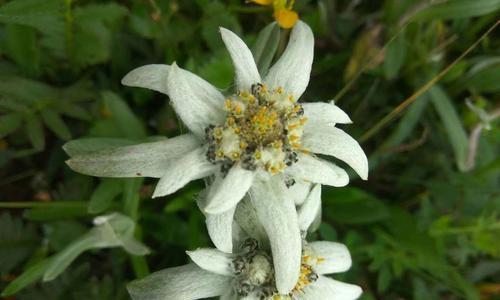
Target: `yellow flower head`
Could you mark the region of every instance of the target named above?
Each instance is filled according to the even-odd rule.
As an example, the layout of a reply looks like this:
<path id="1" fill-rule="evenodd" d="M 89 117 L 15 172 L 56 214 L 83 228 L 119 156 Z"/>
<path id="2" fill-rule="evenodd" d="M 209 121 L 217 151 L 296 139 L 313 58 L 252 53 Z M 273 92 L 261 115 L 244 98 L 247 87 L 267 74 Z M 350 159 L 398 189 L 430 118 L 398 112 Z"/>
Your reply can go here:
<path id="1" fill-rule="evenodd" d="M 273 15 L 275 20 L 276 20 L 280 27 L 287 29 L 292 28 L 295 24 L 299 18 L 298 14 L 292 9 L 295 1 L 293 0 L 251 0 L 249 1 L 258 4 L 268 6 L 272 5 L 274 11 Z"/>

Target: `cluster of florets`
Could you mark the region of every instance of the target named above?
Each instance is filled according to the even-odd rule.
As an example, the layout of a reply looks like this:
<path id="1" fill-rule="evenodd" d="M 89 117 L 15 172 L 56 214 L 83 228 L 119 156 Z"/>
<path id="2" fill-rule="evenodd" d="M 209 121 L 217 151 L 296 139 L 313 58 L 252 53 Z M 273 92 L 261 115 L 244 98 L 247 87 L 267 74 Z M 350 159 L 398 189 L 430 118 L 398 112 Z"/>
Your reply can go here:
<path id="1" fill-rule="evenodd" d="M 232 261 L 232 267 L 235 274 L 237 275 L 234 287 L 237 295 L 241 297 L 245 297 L 251 294 L 257 295 L 261 299 L 272 299 L 273 295 L 277 294 L 277 290 L 274 284 L 274 271 L 272 263 L 272 260 L 268 254 L 259 248 L 258 242 L 254 239 L 247 239 L 242 247 L 244 251 Z"/>
<path id="2" fill-rule="evenodd" d="M 280 172 L 297 161 L 297 151 L 304 151 L 301 144 L 303 132 L 303 126 L 307 120 L 303 115 L 304 111 L 302 107 L 291 94 L 287 93 L 280 87 L 270 91 L 264 84 L 254 84 L 250 91 L 241 91 L 226 99 L 224 107 L 228 114 L 225 123 L 217 126 L 211 125 L 206 128 L 206 136 L 209 146 L 207 152 L 207 159 L 214 164 L 220 163 L 222 173 L 226 173 L 236 162 L 241 162 L 241 166 L 248 170 L 255 170 L 260 168 L 274 175 Z"/>
<path id="3" fill-rule="evenodd" d="M 314 270 L 314 266 L 322 262 L 324 259 L 314 255 L 307 249 L 303 251 L 300 273 L 297 283 L 291 292 L 287 295 L 279 294 L 274 283 L 274 271 L 271 257 L 264 251 L 259 248 L 258 242 L 254 239 L 247 239 L 243 245 L 243 253 L 233 259 L 231 267 L 237 276 L 234 287 L 236 294 L 240 297 L 245 297 L 251 294 L 255 295 L 261 300 L 291 300 L 293 294 L 302 293 L 305 287 L 318 279 L 318 275 Z"/>
<path id="4" fill-rule="evenodd" d="M 324 258 L 318 256 L 314 254 L 312 250 L 311 251 L 306 243 L 304 246 L 301 263 L 301 267 L 300 271 L 299 278 L 294 288 L 290 294 L 297 293 L 302 293 L 305 287 L 318 280 L 318 274 L 314 270 L 314 266 L 318 265 L 324 261 Z"/>

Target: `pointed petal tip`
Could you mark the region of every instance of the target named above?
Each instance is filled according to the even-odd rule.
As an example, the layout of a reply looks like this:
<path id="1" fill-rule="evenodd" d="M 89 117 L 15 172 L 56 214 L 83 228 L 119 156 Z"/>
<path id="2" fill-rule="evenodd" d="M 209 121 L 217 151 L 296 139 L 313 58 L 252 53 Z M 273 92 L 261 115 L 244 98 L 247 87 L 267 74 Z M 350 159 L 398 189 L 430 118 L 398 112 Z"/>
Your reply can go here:
<path id="1" fill-rule="evenodd" d="M 61 147 L 65 152 L 65 153 L 69 155 L 68 152 L 68 146 L 69 142 L 67 142 Z"/>
<path id="2" fill-rule="evenodd" d="M 178 72 L 180 68 L 176 61 L 173 61 L 171 65 L 170 64 L 170 68 L 169 72 L 170 74 Z"/>
<path id="3" fill-rule="evenodd" d="M 355 300 L 359 298 L 362 295 L 363 291 L 361 287 L 357 285 L 351 284 L 349 284 L 349 288 L 350 288 L 349 294 L 346 298 L 346 299 L 350 299 Z"/>
<path id="4" fill-rule="evenodd" d="M 132 75 L 134 71 L 133 69 L 132 71 L 130 71 L 121 79 L 120 83 L 125 86 L 132 86 L 132 80 L 130 79 L 134 76 Z"/>
<path id="5" fill-rule="evenodd" d="M 365 157 L 365 162 L 363 167 L 358 174 L 362 180 L 368 180 L 369 174 L 369 169 L 368 160 L 366 156 Z"/>
<path id="6" fill-rule="evenodd" d="M 154 192 L 152 196 L 151 196 L 154 200 L 154 198 L 158 198 L 166 195 L 161 195 Z"/>
<path id="7" fill-rule="evenodd" d="M 139 294 L 140 288 L 140 284 L 139 280 L 133 280 L 126 285 L 126 288 L 130 296 L 133 300 L 137 300 L 137 294 Z"/>

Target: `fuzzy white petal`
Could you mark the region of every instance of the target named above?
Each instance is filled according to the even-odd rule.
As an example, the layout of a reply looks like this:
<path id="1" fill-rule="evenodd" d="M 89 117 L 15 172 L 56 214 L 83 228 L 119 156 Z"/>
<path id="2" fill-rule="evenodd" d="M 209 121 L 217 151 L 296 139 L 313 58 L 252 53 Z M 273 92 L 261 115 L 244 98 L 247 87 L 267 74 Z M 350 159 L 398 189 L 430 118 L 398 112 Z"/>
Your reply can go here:
<path id="1" fill-rule="evenodd" d="M 292 200 L 296 205 L 301 205 L 305 200 L 311 189 L 312 184 L 310 182 L 306 182 L 298 178 L 295 178 L 296 183 L 286 189 L 285 194 L 286 192 L 285 198 L 288 199 Z"/>
<path id="2" fill-rule="evenodd" d="M 232 252 L 233 248 L 232 237 L 232 225 L 235 208 L 232 208 L 222 213 L 213 215 L 208 213 L 206 216 L 206 223 L 208 232 L 211 239 L 215 246 L 220 250 L 226 252 Z"/>
<path id="3" fill-rule="evenodd" d="M 317 256 L 324 258 L 323 262 L 318 264 L 315 268 L 319 274 L 326 274 L 344 272 L 348 270 L 352 266 L 352 261 L 350 253 L 346 246 L 344 244 L 326 241 L 316 241 L 309 244 Z"/>
<path id="4" fill-rule="evenodd" d="M 200 142 L 193 134 L 187 134 L 162 141 L 135 145 L 97 151 L 86 154 L 74 156 L 66 162 L 71 169 L 81 173 L 94 176 L 111 177 L 161 177 L 167 172 L 173 160 L 185 153 L 199 147 Z"/>
<path id="5" fill-rule="evenodd" d="M 236 85 L 239 90 L 249 90 L 253 84 L 260 83 L 261 79 L 255 61 L 251 52 L 247 46 L 236 34 L 231 31 L 221 27 L 220 30 L 222 38 L 233 62 L 233 65 L 235 69 L 236 77 Z"/>
<path id="6" fill-rule="evenodd" d="M 286 189 L 282 180 L 280 180 L 280 176 L 275 175 L 268 181 L 257 181 L 250 191 L 250 198 L 252 203 L 256 210 L 258 218 L 264 227 L 269 239 L 271 247 L 275 271 L 276 287 L 281 294 L 286 294 L 292 290 L 298 279 L 300 267 L 301 255 L 301 239 L 297 215 L 294 203 L 288 199 L 284 199 L 284 189 Z"/>
<path id="7" fill-rule="evenodd" d="M 314 54 L 314 36 L 309 26 L 302 21 L 298 21 L 293 28 L 287 47 L 280 59 L 274 64 L 265 78 L 265 82 L 271 89 L 280 86 L 287 91 L 292 93 L 296 99 L 300 98 L 307 86 L 309 82 Z"/>
<path id="8" fill-rule="evenodd" d="M 187 71 L 181 69 L 174 63 L 170 68 L 167 78 L 167 89 L 174 109 L 189 129 L 199 137 L 204 137 L 205 128 L 209 125 L 214 124 L 220 124 L 224 122 L 225 114 L 222 109 L 224 97 L 217 89 L 207 82 L 199 77 Z"/>
<path id="9" fill-rule="evenodd" d="M 303 138 L 303 145 L 313 152 L 333 156 L 349 164 L 358 174 L 362 179 L 366 180 L 368 177 L 368 160 L 364 152 L 358 142 L 342 130 L 334 127 L 325 126 L 314 130 L 305 131 Z"/>
<path id="10" fill-rule="evenodd" d="M 198 196 L 197 201 L 198 206 L 205 216 L 205 221 L 210 238 L 217 249 L 230 254 L 233 250 L 233 241 L 232 237 L 233 233 L 233 223 L 235 208 L 230 209 L 222 213 L 218 214 L 208 214 L 204 212 L 204 208 L 207 203 L 207 196 L 208 192 L 205 188 Z"/>
<path id="11" fill-rule="evenodd" d="M 230 287 L 232 281 L 232 277 L 224 276 L 205 271 L 194 264 L 190 264 L 182 266 L 171 268 L 153 273 L 145 278 L 131 282 L 126 286 L 133 300 L 142 300 L 146 299 L 151 300 L 192 300 L 219 296 L 225 293 Z"/>
<path id="12" fill-rule="evenodd" d="M 238 203 L 235 213 L 234 217 L 236 222 L 246 235 L 257 240 L 262 247 L 266 248 L 268 245 L 267 235 L 263 226 L 259 220 L 255 207 L 252 204 L 248 196 L 243 199 L 243 200 Z"/>
<path id="13" fill-rule="evenodd" d="M 313 188 L 302 205 L 298 211 L 299 228 L 303 231 L 307 231 L 310 226 L 315 219 L 321 206 L 321 185 L 317 183 Z"/>
<path id="14" fill-rule="evenodd" d="M 202 178 L 214 173 L 217 169 L 217 167 L 206 160 L 206 151 L 205 147 L 200 147 L 191 151 L 180 157 L 171 163 L 168 170 L 158 183 L 153 194 L 153 198 L 168 195 L 173 193 L 184 186 L 191 181 Z"/>
<path id="15" fill-rule="evenodd" d="M 314 232 L 318 230 L 321 224 L 322 220 L 322 209 L 321 204 L 314 219 L 311 225 L 309 226 L 308 231 L 309 232 Z"/>
<path id="16" fill-rule="evenodd" d="M 163 64 L 151 64 L 149 65 L 141 66 L 129 72 L 122 80 L 122 84 L 127 86 L 140 87 L 157 91 L 170 96 L 167 84 L 170 74 L 171 66 Z M 207 94 L 201 99 L 207 102 L 210 106 L 217 107 L 222 107 L 224 99 L 224 96 L 214 87 L 209 83 L 203 79 L 189 71 L 178 68 L 178 72 L 195 88 L 199 90 L 198 94 L 203 97 L 203 93 Z"/>
<path id="17" fill-rule="evenodd" d="M 167 77 L 169 73 L 170 69 L 170 65 L 158 64 L 152 64 L 148 65 L 142 66 L 131 71 L 122 79 L 121 83 L 124 85 L 129 86 L 146 88 L 166 94 L 168 94 L 167 85 Z"/>
<path id="18" fill-rule="evenodd" d="M 349 178 L 345 170 L 335 165 L 335 164 L 322 159 L 316 158 L 307 154 L 298 154 L 298 162 L 294 164 L 287 169 L 287 173 L 296 178 L 316 183 L 338 187 L 344 186 L 348 184 Z"/>
<path id="19" fill-rule="evenodd" d="M 202 248 L 192 251 L 185 251 L 196 265 L 197 264 L 200 268 L 220 275 L 233 276 L 232 265 L 233 255 L 220 251 L 216 249 L 206 248 Z"/>
<path id="20" fill-rule="evenodd" d="M 318 280 L 304 289 L 304 293 L 300 297 L 301 300 L 319 300 L 317 299 L 326 300 L 354 300 L 359 298 L 362 293 L 362 289 L 358 286 L 337 281 L 324 276 L 319 276 Z"/>
<path id="21" fill-rule="evenodd" d="M 304 115 L 307 119 L 307 122 L 305 124 L 305 130 L 315 130 L 315 128 L 323 126 L 334 126 L 338 123 L 343 124 L 353 123 L 352 122 L 348 115 L 337 106 L 335 104 L 331 103 L 313 102 L 315 103 L 301 103 L 304 110 Z"/>
<path id="22" fill-rule="evenodd" d="M 228 210 L 236 206 L 238 202 L 242 199 L 252 184 L 254 176 L 254 172 L 243 169 L 240 165 L 234 165 L 225 177 L 218 176 L 215 181 L 210 187 L 207 198 L 207 204 L 204 210 L 206 213 L 213 214 L 218 214 Z"/>

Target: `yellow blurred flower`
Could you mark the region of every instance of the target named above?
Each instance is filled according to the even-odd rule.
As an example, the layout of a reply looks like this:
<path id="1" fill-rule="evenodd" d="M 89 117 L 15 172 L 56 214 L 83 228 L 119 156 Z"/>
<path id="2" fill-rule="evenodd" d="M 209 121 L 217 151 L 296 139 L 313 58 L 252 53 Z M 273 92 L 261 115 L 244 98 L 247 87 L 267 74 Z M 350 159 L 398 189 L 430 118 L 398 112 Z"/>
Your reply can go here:
<path id="1" fill-rule="evenodd" d="M 269 6 L 272 5 L 274 11 L 273 15 L 280 27 L 287 29 L 292 28 L 295 24 L 299 18 L 298 14 L 293 9 L 293 7 L 295 0 L 252 0 L 248 1 L 261 5 Z"/>

